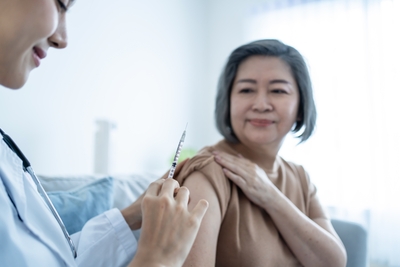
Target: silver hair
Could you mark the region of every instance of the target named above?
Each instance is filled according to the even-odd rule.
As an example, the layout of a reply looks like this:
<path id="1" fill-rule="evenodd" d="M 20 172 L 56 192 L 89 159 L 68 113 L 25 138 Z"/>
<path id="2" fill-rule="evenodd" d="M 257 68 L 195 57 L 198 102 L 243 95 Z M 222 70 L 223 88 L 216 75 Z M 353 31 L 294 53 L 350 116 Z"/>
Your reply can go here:
<path id="1" fill-rule="evenodd" d="M 313 96 L 311 81 L 307 66 L 301 54 L 294 48 L 274 39 L 264 39 L 255 41 L 236 48 L 230 55 L 219 79 L 217 90 L 217 94 L 215 112 L 215 120 L 218 131 L 223 135 L 226 140 L 235 143 L 239 142 L 232 128 L 230 118 L 230 98 L 232 87 L 239 65 L 246 59 L 251 56 L 260 55 L 276 57 L 282 60 L 288 64 L 299 89 L 300 99 L 298 114 L 298 119 L 292 129 L 293 134 L 302 131 L 296 136 L 300 139 L 300 143 L 306 141 L 312 134 L 315 127 L 317 114 Z"/>

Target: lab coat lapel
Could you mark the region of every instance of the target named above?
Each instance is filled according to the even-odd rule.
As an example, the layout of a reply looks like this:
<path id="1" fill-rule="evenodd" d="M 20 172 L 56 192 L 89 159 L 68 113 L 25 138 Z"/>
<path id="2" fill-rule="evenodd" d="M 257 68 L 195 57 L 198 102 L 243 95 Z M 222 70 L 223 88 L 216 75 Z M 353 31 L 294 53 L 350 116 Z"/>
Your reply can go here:
<path id="1" fill-rule="evenodd" d="M 72 256 L 72 253 L 60 227 L 42 198 L 33 184 L 29 181 L 30 177 L 26 177 L 23 169 L 22 162 L 14 152 L 10 150 L 4 142 L 0 142 L 0 176 L 10 197 L 13 202 L 20 217 L 26 226 L 33 234 L 53 251 L 69 266 L 75 266 L 75 262 Z"/>
<path id="2" fill-rule="evenodd" d="M 0 174 L 7 191 L 9 195 L 17 209 L 19 215 L 22 219 L 25 217 L 26 207 L 26 197 L 24 193 L 24 175 L 22 161 L 18 157 L 4 142 L 0 141 Z"/>
<path id="3" fill-rule="evenodd" d="M 35 207 L 29 205 L 29 209 L 27 209 L 25 213 L 26 219 L 25 223 L 32 232 L 62 258 L 64 262 L 68 263 L 70 267 L 70 265 L 74 265 L 74 259 L 70 248 L 59 225 L 45 202 L 40 195 L 36 190 L 36 188 L 32 188 L 32 186 L 29 182 L 25 182 L 24 186 L 27 199 L 32 200 L 32 202 L 35 202 Z"/>

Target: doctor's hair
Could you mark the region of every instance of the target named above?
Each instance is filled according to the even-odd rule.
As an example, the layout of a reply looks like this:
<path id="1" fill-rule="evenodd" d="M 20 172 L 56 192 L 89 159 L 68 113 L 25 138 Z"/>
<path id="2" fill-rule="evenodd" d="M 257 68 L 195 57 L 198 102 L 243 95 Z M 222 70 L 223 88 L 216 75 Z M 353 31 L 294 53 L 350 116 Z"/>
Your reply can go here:
<path id="1" fill-rule="evenodd" d="M 297 115 L 298 118 L 292 129 L 292 133 L 299 133 L 296 137 L 300 139 L 300 143 L 306 141 L 312 134 L 315 127 L 317 114 L 313 96 L 311 81 L 307 66 L 301 54 L 294 48 L 274 39 L 264 39 L 255 41 L 241 46 L 235 49 L 230 55 L 224 67 L 218 82 L 215 112 L 215 120 L 218 131 L 223 135 L 225 139 L 233 143 L 240 143 L 232 129 L 230 117 L 230 99 L 232 88 L 237 72 L 238 68 L 243 61 L 252 56 L 260 56 L 276 57 L 280 59 L 288 65 L 299 89 L 300 100 Z"/>

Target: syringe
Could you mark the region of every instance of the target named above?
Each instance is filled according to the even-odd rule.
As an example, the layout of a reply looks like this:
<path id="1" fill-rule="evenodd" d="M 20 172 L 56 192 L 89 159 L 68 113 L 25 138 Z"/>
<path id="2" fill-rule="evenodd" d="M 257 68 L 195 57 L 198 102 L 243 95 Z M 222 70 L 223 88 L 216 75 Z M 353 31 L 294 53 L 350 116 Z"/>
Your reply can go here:
<path id="1" fill-rule="evenodd" d="M 173 178 L 174 173 L 176 168 L 183 144 L 185 139 L 186 133 L 187 124 L 185 128 L 185 129 L 182 135 L 177 148 L 173 162 L 167 179 L 169 178 Z"/>

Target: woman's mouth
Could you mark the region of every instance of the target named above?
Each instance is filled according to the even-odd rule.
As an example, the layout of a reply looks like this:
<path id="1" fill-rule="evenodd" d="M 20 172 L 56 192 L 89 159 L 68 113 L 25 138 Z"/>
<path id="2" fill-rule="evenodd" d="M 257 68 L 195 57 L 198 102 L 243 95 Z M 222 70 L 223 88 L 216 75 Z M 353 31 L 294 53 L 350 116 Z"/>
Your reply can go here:
<path id="1" fill-rule="evenodd" d="M 46 52 L 40 48 L 36 47 L 34 47 L 33 50 L 33 60 L 36 67 L 39 67 L 40 65 L 41 58 L 42 59 L 46 57 Z"/>
<path id="2" fill-rule="evenodd" d="M 272 120 L 260 119 L 250 119 L 249 121 L 251 125 L 255 126 L 256 127 L 266 127 L 274 123 Z"/>

